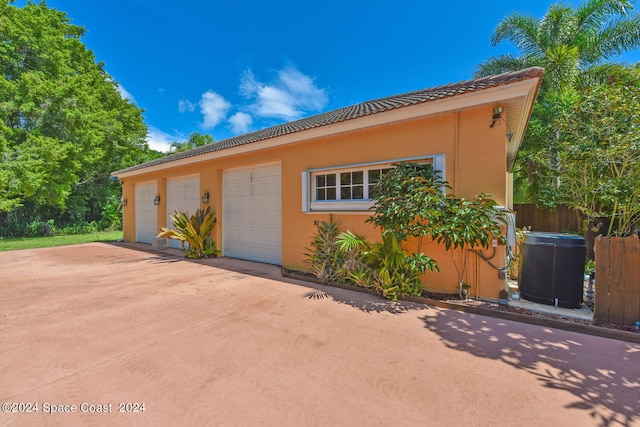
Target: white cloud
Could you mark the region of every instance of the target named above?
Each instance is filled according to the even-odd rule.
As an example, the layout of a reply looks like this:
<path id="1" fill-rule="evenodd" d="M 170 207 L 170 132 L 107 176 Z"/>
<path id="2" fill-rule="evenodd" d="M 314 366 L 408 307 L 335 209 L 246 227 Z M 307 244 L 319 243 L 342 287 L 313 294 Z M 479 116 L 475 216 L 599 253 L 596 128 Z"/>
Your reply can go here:
<path id="1" fill-rule="evenodd" d="M 237 134 L 243 134 L 248 132 L 249 128 L 253 121 L 252 117 L 248 114 L 243 112 L 238 112 L 229 118 L 231 126 L 232 131 Z"/>
<path id="2" fill-rule="evenodd" d="M 135 103 L 135 99 L 123 86 L 118 83 L 117 85 L 117 89 L 120 94 L 121 98 L 125 100 L 129 100 L 130 102 Z"/>
<path id="3" fill-rule="evenodd" d="M 194 112 L 195 110 L 196 105 L 190 101 L 188 100 L 179 100 L 178 103 L 178 109 L 180 113 L 189 112 Z"/>
<path id="4" fill-rule="evenodd" d="M 212 91 L 207 91 L 202 96 L 201 100 L 199 101 L 200 111 L 204 115 L 202 127 L 206 129 L 212 129 L 224 119 L 231 106 L 231 104 L 220 95 Z"/>
<path id="5" fill-rule="evenodd" d="M 251 70 L 246 70 L 241 79 L 240 92 L 244 96 L 254 101 L 249 110 L 259 117 L 268 118 L 277 118 L 287 120 L 297 119 L 309 111 L 319 111 L 327 104 L 328 98 L 325 90 L 317 87 L 312 78 L 302 73 L 294 67 L 290 66 L 278 71 L 276 80 L 271 84 L 265 84 L 256 80 Z"/>
<path id="6" fill-rule="evenodd" d="M 175 137 L 168 134 L 153 126 L 149 126 L 147 135 L 146 139 L 148 144 L 151 149 L 162 152 L 169 152 L 171 144 L 176 141 L 181 141 L 185 139 L 180 137 Z"/>

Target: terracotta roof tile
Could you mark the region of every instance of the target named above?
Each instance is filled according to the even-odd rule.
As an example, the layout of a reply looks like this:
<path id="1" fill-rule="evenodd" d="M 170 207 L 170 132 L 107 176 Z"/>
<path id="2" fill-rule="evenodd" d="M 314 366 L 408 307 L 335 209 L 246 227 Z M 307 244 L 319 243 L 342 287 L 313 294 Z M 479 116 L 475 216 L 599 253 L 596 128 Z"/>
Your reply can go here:
<path id="1" fill-rule="evenodd" d="M 182 159 L 256 142 L 318 127 L 328 125 L 382 112 L 451 97 L 537 77 L 543 77 L 543 68 L 533 67 L 517 71 L 511 72 L 469 80 L 377 99 L 349 106 L 253 132 L 237 136 L 186 151 L 170 155 L 112 173 L 112 175 L 141 169 Z"/>

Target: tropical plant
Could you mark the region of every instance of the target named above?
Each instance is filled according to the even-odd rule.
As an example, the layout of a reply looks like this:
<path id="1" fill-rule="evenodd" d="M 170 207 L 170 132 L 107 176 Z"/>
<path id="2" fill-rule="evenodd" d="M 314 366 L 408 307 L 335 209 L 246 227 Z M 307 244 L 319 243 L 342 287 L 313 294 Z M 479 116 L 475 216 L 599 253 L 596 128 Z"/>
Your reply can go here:
<path id="1" fill-rule="evenodd" d="M 348 280 L 357 285 L 372 289 L 375 293 L 389 299 L 396 300 L 400 294 L 420 296 L 424 287 L 420 278 L 425 272 L 427 268 L 438 269 L 435 261 L 421 254 L 410 255 L 403 249 L 401 244 L 393 234 L 387 234 L 382 237 L 382 242 L 372 243 L 367 241 L 362 235 L 349 231 L 345 231 L 338 236 L 337 242 L 341 250 L 347 254 L 347 258 L 343 266 L 344 273 Z"/>
<path id="2" fill-rule="evenodd" d="M 182 246 L 181 250 L 185 253 L 185 256 L 191 259 L 196 259 L 205 257 L 216 256 L 219 252 L 216 247 L 215 241 L 210 238 L 216 224 L 216 219 L 209 206 L 206 210 L 198 209 L 192 216 L 187 212 L 176 211 L 176 213 L 170 216 L 173 222 L 174 229 L 162 227 L 160 233 L 156 236 L 159 238 L 169 238 L 181 241 Z"/>
<path id="3" fill-rule="evenodd" d="M 500 225 L 506 225 L 505 212 L 497 208 L 497 204 L 490 195 L 482 193 L 478 195 L 472 200 L 460 198 L 450 195 L 442 206 L 444 220 L 437 224 L 435 233 L 432 237 L 439 243 L 443 244 L 450 256 L 457 274 L 459 287 L 458 291 L 461 298 L 467 297 L 469 286 L 465 283 L 464 276 L 466 269 L 468 249 L 472 250 L 477 247 L 488 248 L 494 238 L 503 245 L 505 241 Z"/>
<path id="4" fill-rule="evenodd" d="M 512 42 L 520 51 L 520 55 L 502 55 L 491 58 L 480 64 L 476 73 L 478 77 L 535 66 L 545 67 L 545 75 L 537 104 L 534 108 L 529 126 L 514 166 L 514 199 L 520 203 L 534 203 L 540 207 L 553 208 L 564 201 L 559 188 L 562 180 L 568 179 L 563 174 L 560 156 L 561 144 L 566 142 L 578 144 L 578 141 L 561 141 L 563 136 L 559 129 L 552 124 L 554 120 L 568 113 L 580 91 L 593 85 L 609 84 L 612 77 L 625 72 L 626 67 L 610 63 L 615 57 L 640 47 L 640 16 L 632 13 L 635 4 L 634 0 L 587 0 L 576 9 L 559 3 L 552 5 L 541 19 L 517 13 L 507 16 L 499 23 L 492 36 L 492 42 L 494 46 L 506 41 Z"/>
<path id="5" fill-rule="evenodd" d="M 575 9 L 558 2 L 551 6 L 541 19 L 517 13 L 507 16 L 499 23 L 492 36 L 492 43 L 494 47 L 504 41 L 510 41 L 520 50 L 521 56 L 506 54 L 488 59 L 479 65 L 476 76 L 483 76 L 521 69 L 532 66 L 540 66 L 546 69 L 543 85 L 543 92 L 549 89 L 554 90 L 580 86 L 580 82 L 584 83 L 607 76 L 609 67 L 607 61 L 621 54 L 640 47 L 640 16 L 631 14 L 636 1 L 630 0 L 587 0 Z"/>
<path id="6" fill-rule="evenodd" d="M 417 239 L 417 251 L 412 255 L 415 260 L 422 260 L 430 270 L 438 270 L 437 262 L 420 252 L 423 238 L 428 238 L 444 245 L 452 260 L 458 276 L 459 294 L 465 288 L 464 277 L 467 255 L 465 250 L 480 247 L 487 248 L 494 237 L 504 243 L 500 226 L 506 224 L 504 213 L 497 209 L 497 204 L 489 194 L 481 194 L 472 199 L 458 198 L 452 194 L 447 195 L 444 190 L 451 187 L 431 166 L 414 163 L 400 162 L 375 185 L 374 215 L 368 221 L 381 228 L 383 236 L 391 235 L 398 241 L 406 244 L 409 238 Z"/>
<path id="7" fill-rule="evenodd" d="M 480 247 L 487 248 L 493 238 L 505 242 L 499 225 L 506 223 L 504 216 L 488 194 L 481 194 L 472 200 L 460 199 L 452 195 L 447 196 L 443 190 L 450 187 L 431 166 L 407 162 L 399 162 L 374 185 L 374 214 L 366 221 L 381 229 L 381 242 L 369 242 L 362 235 L 348 230 L 341 232 L 337 224 L 323 222 L 318 224 L 318 231 L 306 255 L 315 275 L 324 282 L 333 281 L 346 281 L 372 290 L 383 297 L 396 300 L 400 294 L 421 295 L 423 288 L 421 278 L 427 270 L 439 271 L 438 262 L 420 251 L 422 239 L 426 237 L 443 245 L 449 253 L 455 265 L 459 280 L 459 293 L 469 287 L 464 282 L 464 264 L 460 267 L 456 256 L 461 253 L 466 261 L 466 250 Z M 408 253 L 409 239 L 417 240 L 417 251 Z"/>
<path id="8" fill-rule="evenodd" d="M 340 233 L 338 225 L 332 221 L 328 222 L 323 221 L 316 223 L 317 231 L 309 248 L 307 247 L 306 260 L 311 266 L 313 274 L 323 283 L 335 282 L 339 282 L 344 279 L 343 266 L 346 256 L 338 247 L 337 240 Z"/>

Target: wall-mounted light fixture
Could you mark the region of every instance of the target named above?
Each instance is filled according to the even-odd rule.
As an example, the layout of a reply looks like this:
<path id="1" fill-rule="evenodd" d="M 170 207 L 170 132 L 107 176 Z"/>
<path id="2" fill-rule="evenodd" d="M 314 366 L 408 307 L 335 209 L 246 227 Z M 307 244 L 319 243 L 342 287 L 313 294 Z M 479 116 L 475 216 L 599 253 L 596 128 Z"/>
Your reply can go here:
<path id="1" fill-rule="evenodd" d="M 202 196 L 202 203 L 204 204 L 208 204 L 209 202 L 210 195 L 208 191 L 206 190 L 205 190 Z"/>
<path id="2" fill-rule="evenodd" d="M 160 204 L 160 195 L 158 194 L 157 193 L 154 199 L 154 203 L 156 206 Z"/>
<path id="3" fill-rule="evenodd" d="M 503 107 L 501 106 L 497 106 L 493 108 L 493 111 L 492 122 L 490 126 L 492 128 L 493 128 L 495 124 L 501 117 L 501 115 L 503 111 Z"/>
<path id="4" fill-rule="evenodd" d="M 127 206 L 128 202 L 127 198 L 125 197 L 123 197 L 121 201 L 122 206 L 125 207 Z"/>

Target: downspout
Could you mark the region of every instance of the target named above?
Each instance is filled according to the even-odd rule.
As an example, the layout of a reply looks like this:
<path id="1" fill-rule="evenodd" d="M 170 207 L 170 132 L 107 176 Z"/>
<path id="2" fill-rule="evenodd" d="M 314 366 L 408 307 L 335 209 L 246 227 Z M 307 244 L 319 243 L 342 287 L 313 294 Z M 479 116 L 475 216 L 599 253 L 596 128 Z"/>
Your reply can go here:
<path id="1" fill-rule="evenodd" d="M 479 273 L 479 262 L 478 257 L 474 257 L 475 259 L 475 271 L 476 289 L 476 293 L 475 300 L 478 301 L 479 299 L 479 287 L 480 283 L 479 282 L 480 278 Z"/>
<path id="2" fill-rule="evenodd" d="M 458 184 L 458 178 L 459 172 L 458 174 L 459 154 L 459 136 L 460 130 L 459 132 L 460 123 L 459 116 L 460 112 L 458 110 L 455 114 L 454 127 L 454 157 L 453 155 L 454 161 L 454 182 L 452 188 L 453 194 L 457 194 Z"/>

